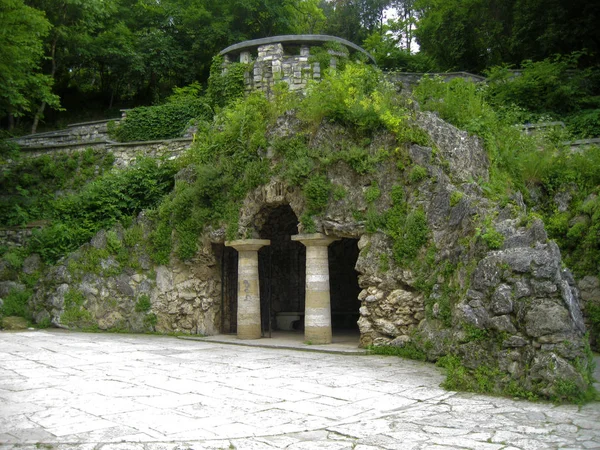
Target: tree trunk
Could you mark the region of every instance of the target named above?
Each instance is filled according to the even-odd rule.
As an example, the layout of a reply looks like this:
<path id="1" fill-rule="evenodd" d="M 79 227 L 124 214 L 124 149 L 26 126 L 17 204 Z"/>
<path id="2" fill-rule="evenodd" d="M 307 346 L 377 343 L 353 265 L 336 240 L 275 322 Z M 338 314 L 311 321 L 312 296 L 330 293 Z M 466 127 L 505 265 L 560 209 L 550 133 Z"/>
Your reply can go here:
<path id="1" fill-rule="evenodd" d="M 39 121 L 42 116 L 46 106 L 46 102 L 44 101 L 43 100 L 34 117 L 34 118 L 31 130 L 31 134 L 35 134 L 39 123 Z"/>
<path id="2" fill-rule="evenodd" d="M 40 118 L 42 117 L 47 103 L 43 100 L 34 117 L 32 126 L 31 130 L 31 134 L 35 134 L 39 123 Z M 51 71 L 50 75 L 53 80 L 56 72 L 56 53 L 57 39 L 54 39 L 51 46 Z"/>

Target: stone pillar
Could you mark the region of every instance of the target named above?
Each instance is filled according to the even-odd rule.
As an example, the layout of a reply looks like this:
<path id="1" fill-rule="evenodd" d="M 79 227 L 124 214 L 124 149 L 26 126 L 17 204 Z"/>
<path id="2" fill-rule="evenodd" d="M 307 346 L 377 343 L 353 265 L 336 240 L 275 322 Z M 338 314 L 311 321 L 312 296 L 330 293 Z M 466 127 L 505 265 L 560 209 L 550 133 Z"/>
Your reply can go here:
<path id="1" fill-rule="evenodd" d="M 331 308 L 328 257 L 328 245 L 339 239 L 317 233 L 315 234 L 303 234 L 292 236 L 292 240 L 298 241 L 306 246 L 306 286 L 305 309 L 305 340 L 313 344 L 327 344 L 332 342 Z"/>
<path id="2" fill-rule="evenodd" d="M 240 63 L 242 63 L 247 64 L 251 62 L 251 55 L 249 51 L 244 51 L 240 53 Z"/>
<path id="3" fill-rule="evenodd" d="M 269 240 L 250 239 L 242 240 L 227 241 L 224 245 L 232 247 L 238 251 L 238 290 L 237 313 L 237 335 L 238 339 L 260 339 L 262 334 L 261 329 L 260 298 L 258 262 L 258 251 L 261 247 L 271 244 Z"/>

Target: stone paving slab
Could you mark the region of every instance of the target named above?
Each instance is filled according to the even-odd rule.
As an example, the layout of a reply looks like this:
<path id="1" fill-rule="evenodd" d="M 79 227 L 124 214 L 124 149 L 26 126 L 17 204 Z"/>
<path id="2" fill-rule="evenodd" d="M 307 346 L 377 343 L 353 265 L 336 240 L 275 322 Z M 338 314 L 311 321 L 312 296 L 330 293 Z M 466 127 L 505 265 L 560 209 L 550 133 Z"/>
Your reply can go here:
<path id="1" fill-rule="evenodd" d="M 577 449 L 600 448 L 600 403 L 560 406 L 446 391 L 439 386 L 443 379 L 441 370 L 429 364 L 383 356 L 293 351 L 289 349 L 237 346 L 211 341 L 182 340 L 170 337 L 139 335 L 91 334 L 51 330 L 13 333 L 0 332 L 0 450 L 16 449 L 97 450 L 212 450 L 223 449 L 266 450 L 282 449 L 295 450 L 480 449 L 484 450 Z"/>

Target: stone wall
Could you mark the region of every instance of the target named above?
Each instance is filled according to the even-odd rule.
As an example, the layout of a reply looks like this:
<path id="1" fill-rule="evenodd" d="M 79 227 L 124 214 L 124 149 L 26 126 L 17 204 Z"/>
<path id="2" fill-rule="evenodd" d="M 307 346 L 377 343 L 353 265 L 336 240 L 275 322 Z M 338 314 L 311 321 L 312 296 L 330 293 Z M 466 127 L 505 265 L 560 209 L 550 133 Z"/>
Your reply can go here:
<path id="1" fill-rule="evenodd" d="M 106 142 L 97 142 L 53 144 L 23 147 L 21 155 L 26 157 L 33 158 L 45 155 L 50 155 L 60 152 L 69 154 L 82 152 L 90 148 L 108 152 L 113 154 L 115 158 L 114 167 L 123 168 L 128 166 L 135 161 L 137 156 L 145 156 L 159 159 L 163 158 L 170 159 L 175 159 L 191 146 L 194 138 L 180 138 L 176 139 L 122 143 Z"/>
<path id="2" fill-rule="evenodd" d="M 386 76 L 389 81 L 405 89 L 411 89 L 425 76 L 440 77 L 446 81 L 450 81 L 456 78 L 461 78 L 469 81 L 480 82 L 485 82 L 487 78 L 466 72 L 456 72 L 434 73 L 424 73 L 402 72 L 387 72 Z"/>
<path id="3" fill-rule="evenodd" d="M 117 256 L 107 252 L 107 232 L 102 230 L 90 242 L 49 269 L 37 286 L 33 301 L 34 317 L 38 324 L 48 320 L 56 326 L 64 328 L 88 328 L 104 330 L 124 330 L 138 332 L 156 331 L 164 333 L 179 332 L 189 334 L 215 335 L 220 331 L 220 294 L 221 284 L 220 264 L 210 243 L 203 246 L 196 256 L 189 261 L 183 262 L 173 258 L 168 267 L 152 263 L 144 246 L 140 243 L 127 250 L 135 255 L 137 270 L 121 266 Z M 81 296 L 82 301 L 77 306 L 69 302 L 74 293 Z M 113 232 L 122 243 L 124 230 L 117 227 Z M 90 259 L 90 254 L 101 255 L 98 261 L 96 255 Z M 144 223 L 143 215 L 137 224 Z M 149 303 L 143 307 L 143 300 Z"/>
<path id="4" fill-rule="evenodd" d="M 261 90 L 268 93 L 272 90 L 274 83 L 281 81 L 286 82 L 292 91 L 305 90 L 310 79 L 320 80 L 320 63 L 309 63 L 310 47 L 302 44 L 299 55 L 285 54 L 284 49 L 281 43 L 276 43 L 259 46 L 255 59 L 248 50 L 240 53 L 240 63 L 252 63 L 252 73 L 247 73 L 245 79 L 246 91 Z M 230 61 L 227 55 L 225 59 L 224 70 L 227 70 L 227 66 Z"/>
<path id="5" fill-rule="evenodd" d="M 118 122 L 119 118 L 118 119 L 105 120 L 72 124 L 68 125 L 66 129 L 62 130 L 34 134 L 13 139 L 13 141 L 23 148 L 30 147 L 52 147 L 67 144 L 89 143 L 96 142 L 106 142 L 108 138 L 107 124 L 112 121 Z"/>
<path id="6" fill-rule="evenodd" d="M 33 231 L 36 227 L 26 227 L 20 228 L 15 227 L 11 228 L 0 229 L 0 247 L 9 247 L 7 248 L 23 247 L 30 236 L 32 235 Z"/>

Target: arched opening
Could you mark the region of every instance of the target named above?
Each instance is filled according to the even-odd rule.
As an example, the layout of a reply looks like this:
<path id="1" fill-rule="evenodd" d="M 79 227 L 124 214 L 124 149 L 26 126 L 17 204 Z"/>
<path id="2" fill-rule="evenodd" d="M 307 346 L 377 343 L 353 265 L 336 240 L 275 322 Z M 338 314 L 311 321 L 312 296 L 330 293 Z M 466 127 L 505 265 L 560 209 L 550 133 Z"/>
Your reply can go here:
<path id="1" fill-rule="evenodd" d="M 301 243 L 291 240 L 291 236 L 298 234 L 298 219 L 289 204 L 273 207 L 266 207 L 259 213 L 257 222 L 265 221 L 260 228 L 259 234 L 261 239 L 269 239 L 272 243 L 259 251 L 259 268 L 261 299 L 261 312 L 263 333 L 267 335 L 272 331 L 301 331 L 302 327 L 305 304 L 305 270 L 306 252 L 305 248 Z"/>
<path id="2" fill-rule="evenodd" d="M 334 335 L 359 335 L 358 325 L 360 302 L 358 298 L 361 289 L 358 283 L 358 272 L 354 269 L 359 255 L 358 243 L 357 239 L 344 238 L 331 244 L 328 249 L 332 322 L 332 328 Z"/>

